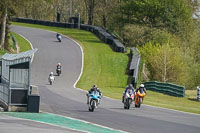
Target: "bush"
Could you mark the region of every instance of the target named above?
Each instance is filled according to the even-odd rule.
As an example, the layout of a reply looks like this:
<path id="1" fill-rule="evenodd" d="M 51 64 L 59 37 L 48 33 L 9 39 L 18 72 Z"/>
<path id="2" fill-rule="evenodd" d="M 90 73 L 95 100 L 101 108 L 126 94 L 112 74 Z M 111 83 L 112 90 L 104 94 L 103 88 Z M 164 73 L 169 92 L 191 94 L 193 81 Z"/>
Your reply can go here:
<path id="1" fill-rule="evenodd" d="M 150 74 L 149 76 L 150 80 L 154 80 L 162 82 L 167 82 L 174 83 L 179 85 L 188 86 L 187 81 L 189 81 L 189 68 L 187 63 L 187 59 L 181 50 L 177 47 L 171 47 L 170 44 L 165 44 L 161 45 L 157 43 L 158 44 L 154 44 L 150 42 L 139 48 L 139 49 L 141 53 L 142 57 L 146 64 L 148 71 L 149 69 Z"/>

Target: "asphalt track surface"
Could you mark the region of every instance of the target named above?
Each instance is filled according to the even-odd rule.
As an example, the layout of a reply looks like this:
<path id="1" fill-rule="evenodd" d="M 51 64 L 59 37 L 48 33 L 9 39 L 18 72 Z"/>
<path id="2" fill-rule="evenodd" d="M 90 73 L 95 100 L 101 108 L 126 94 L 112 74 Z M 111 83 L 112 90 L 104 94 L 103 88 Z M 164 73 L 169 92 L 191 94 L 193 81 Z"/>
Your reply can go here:
<path id="1" fill-rule="evenodd" d="M 132 107 L 128 110 L 123 110 L 123 105 L 120 100 L 116 100 L 104 97 L 102 98 L 101 103 L 98 109 L 93 112 L 88 112 L 88 107 L 86 103 L 86 92 L 80 90 L 73 87 L 81 72 L 82 62 L 82 55 L 80 47 L 73 41 L 67 37 L 63 37 L 60 44 L 56 39 L 56 33 L 50 32 L 43 30 L 38 29 L 28 28 L 17 26 L 13 26 L 11 30 L 22 35 L 26 38 L 32 43 L 34 48 L 38 48 L 38 50 L 35 54 L 31 67 L 31 84 L 36 85 L 39 87 L 41 101 L 40 106 L 41 111 L 53 113 L 83 120 L 104 126 L 128 132 L 139 133 L 200 133 L 200 115 L 186 113 L 182 112 L 159 108 L 143 105 L 140 109 Z M 47 79 L 50 72 L 53 71 L 55 74 L 56 66 L 58 62 L 62 63 L 63 67 L 61 76 L 56 76 L 56 81 L 50 86 Z"/>
<path id="2" fill-rule="evenodd" d="M 66 128 L 55 126 L 43 123 L 36 122 L 22 119 L 15 118 L 0 114 L 0 133 L 78 133 L 78 131 L 71 130 Z"/>

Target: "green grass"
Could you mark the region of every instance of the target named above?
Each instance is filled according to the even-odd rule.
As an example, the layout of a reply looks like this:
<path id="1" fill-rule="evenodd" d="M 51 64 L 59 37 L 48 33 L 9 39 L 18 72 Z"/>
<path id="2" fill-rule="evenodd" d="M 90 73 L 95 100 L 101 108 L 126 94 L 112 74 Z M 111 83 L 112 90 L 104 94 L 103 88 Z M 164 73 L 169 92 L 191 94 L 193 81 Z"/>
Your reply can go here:
<path id="1" fill-rule="evenodd" d="M 14 36 L 14 37 L 20 48 L 20 52 L 25 52 L 23 51 L 31 50 L 31 46 L 30 46 L 29 42 L 19 35 L 13 32 L 10 33 Z M 9 39 L 9 47 L 10 51 L 4 50 L 0 50 L 0 55 L 2 55 L 6 53 L 11 53 L 16 54 L 17 52 L 17 50 L 13 43 L 11 36 Z"/>
<path id="2" fill-rule="evenodd" d="M 12 38 L 10 37 L 10 33 L 9 36 L 9 41 L 8 39 L 9 46 L 8 47 L 13 50 L 8 51 L 6 50 L 0 50 L 0 56 L 4 55 L 6 53 L 10 53 L 14 52 L 12 53 L 15 53 L 15 49 L 16 50 L 13 44 Z M 12 51 L 12 52 L 11 52 L 11 51 Z"/>
<path id="3" fill-rule="evenodd" d="M 20 35 L 13 32 L 11 32 L 12 34 L 15 38 L 19 47 L 20 47 L 20 52 L 25 52 L 23 51 L 31 50 L 31 46 L 27 40 L 26 40 L 21 36 Z"/>
<path id="4" fill-rule="evenodd" d="M 147 96 L 145 98 L 144 103 L 150 105 L 162 107 L 172 109 L 179 110 L 187 112 L 197 113 L 200 114 L 200 102 L 196 101 L 196 95 L 195 90 L 191 91 L 186 91 L 186 96 L 183 98 L 178 97 L 170 96 L 160 93 L 155 92 L 148 90 L 147 92 Z"/>
<path id="5" fill-rule="evenodd" d="M 0 55 L 4 55 L 6 53 L 10 53 L 8 51 L 4 50 L 0 50 Z"/>
<path id="6" fill-rule="evenodd" d="M 113 52 L 111 48 L 107 44 L 101 43 L 97 37 L 91 33 L 86 31 L 73 29 L 60 28 L 56 27 L 52 27 L 22 23 L 11 22 L 13 25 L 17 25 L 22 26 L 37 28 L 54 31 L 68 36 L 74 39 L 80 43 L 83 49 L 84 53 L 84 68 L 82 76 L 78 83 L 76 87 L 87 90 L 95 83 L 100 87 L 104 95 L 117 99 L 121 99 L 123 90 L 127 83 L 128 77 L 125 73 L 128 62 L 128 58 L 127 54 Z M 147 91 L 148 94 L 145 98 L 144 103 L 150 105 L 168 108 L 173 109 L 200 114 L 200 102 L 194 101 L 195 95 L 194 93 L 186 91 L 186 98 L 181 98 L 170 96 L 155 92 Z"/>
<path id="7" fill-rule="evenodd" d="M 84 68 L 82 76 L 78 83 L 76 87 L 86 90 L 89 90 L 93 84 L 97 84 L 101 89 L 104 95 L 107 96 L 114 98 L 121 98 L 122 93 L 127 83 L 128 75 L 125 74 L 127 65 L 128 63 L 128 57 L 126 54 L 113 52 L 109 45 L 102 43 L 96 36 L 89 32 L 81 30 L 52 27 L 45 26 L 39 25 L 33 25 L 24 23 L 20 23 L 12 22 L 13 25 L 17 25 L 22 26 L 37 28 L 54 31 L 68 36 L 79 42 L 82 46 L 84 53 Z"/>

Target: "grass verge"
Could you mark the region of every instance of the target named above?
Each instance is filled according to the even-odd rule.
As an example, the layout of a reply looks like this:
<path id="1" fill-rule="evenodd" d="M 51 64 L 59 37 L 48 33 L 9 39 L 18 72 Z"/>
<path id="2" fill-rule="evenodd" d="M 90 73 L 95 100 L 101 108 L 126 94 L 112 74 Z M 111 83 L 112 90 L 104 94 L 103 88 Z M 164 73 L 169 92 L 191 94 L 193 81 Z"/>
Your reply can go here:
<path id="1" fill-rule="evenodd" d="M 33 49 L 31 47 L 31 46 L 27 40 L 26 40 L 21 36 L 20 35 L 13 32 L 11 32 L 12 34 L 15 38 L 19 47 L 20 47 L 20 52 L 24 52 L 25 51 Z"/>
<path id="2" fill-rule="evenodd" d="M 20 35 L 13 32 L 11 32 L 11 33 L 15 39 L 17 43 L 20 48 L 20 52 L 25 52 L 23 51 L 31 50 L 32 49 L 28 41 L 26 40 L 21 36 Z M 10 51 L 4 50 L 0 50 L 0 55 L 2 55 L 6 53 L 11 53 L 16 54 L 17 52 L 16 46 L 14 46 L 11 36 L 10 35 L 9 41 L 9 45 Z"/>
<path id="3" fill-rule="evenodd" d="M 114 98 L 121 98 L 122 93 L 127 83 L 128 75 L 124 74 L 126 73 L 126 69 L 128 62 L 128 58 L 127 54 L 113 52 L 109 45 L 102 43 L 96 36 L 89 32 L 81 30 L 52 27 L 45 26 L 39 25 L 33 25 L 29 24 L 12 22 L 13 25 L 25 26 L 27 27 L 38 28 L 52 31 L 61 33 L 62 34 L 66 35 L 72 38 L 80 43 L 83 49 L 84 53 L 84 68 L 82 76 L 78 83 L 76 87 L 86 90 L 89 90 L 93 84 L 97 84 L 101 89 L 104 95 L 107 96 Z"/>
<path id="4" fill-rule="evenodd" d="M 100 87 L 104 95 L 117 99 L 121 99 L 122 93 L 127 83 L 128 77 L 125 73 L 128 62 L 128 57 L 126 54 L 113 52 L 111 48 L 106 44 L 102 43 L 96 36 L 89 32 L 81 30 L 61 28 L 55 27 L 50 27 L 46 26 L 21 23 L 12 22 L 13 25 L 16 25 L 28 27 L 37 28 L 54 31 L 68 36 L 74 39 L 80 43 L 83 49 L 84 53 L 84 68 L 82 76 L 78 83 L 76 87 L 81 88 L 87 90 L 95 83 Z M 156 106 L 173 109 L 183 111 L 194 113 L 200 113 L 200 103 L 191 98 L 192 94 L 194 96 L 195 94 L 186 91 L 186 98 L 181 98 L 165 95 L 160 93 L 154 92 L 148 90 L 147 95 L 145 98 L 144 103 L 150 105 Z"/>

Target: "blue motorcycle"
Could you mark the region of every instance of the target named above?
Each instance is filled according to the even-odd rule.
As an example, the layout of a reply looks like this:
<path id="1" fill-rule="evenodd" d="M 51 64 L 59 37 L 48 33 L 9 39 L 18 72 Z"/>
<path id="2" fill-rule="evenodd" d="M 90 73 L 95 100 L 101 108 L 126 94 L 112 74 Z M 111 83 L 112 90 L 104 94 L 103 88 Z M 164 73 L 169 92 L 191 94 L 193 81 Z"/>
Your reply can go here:
<path id="1" fill-rule="evenodd" d="M 98 91 L 94 91 L 90 94 L 89 95 L 89 105 L 88 103 L 89 107 L 89 111 L 92 112 L 93 112 L 95 108 L 97 108 L 98 105 L 101 98 L 101 97 Z"/>
<path id="2" fill-rule="evenodd" d="M 62 38 L 60 34 L 57 33 L 56 38 L 57 36 L 58 41 L 61 42 L 61 38 Z"/>

